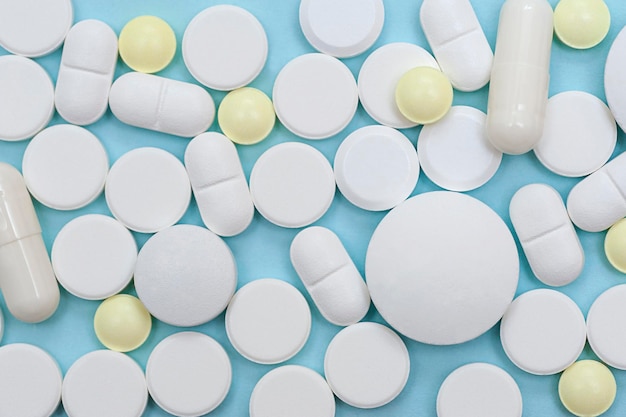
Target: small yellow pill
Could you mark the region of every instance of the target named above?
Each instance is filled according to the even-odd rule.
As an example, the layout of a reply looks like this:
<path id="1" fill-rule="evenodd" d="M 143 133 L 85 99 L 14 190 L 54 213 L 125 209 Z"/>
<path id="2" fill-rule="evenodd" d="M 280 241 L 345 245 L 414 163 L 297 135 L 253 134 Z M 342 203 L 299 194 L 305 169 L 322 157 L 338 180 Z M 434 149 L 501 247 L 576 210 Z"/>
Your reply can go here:
<path id="1" fill-rule="evenodd" d="M 605 253 L 608 260 L 612 266 L 622 273 L 626 273 L 626 219 L 622 219 L 614 224 L 608 231 L 605 237 L 604 246 Z"/>
<path id="2" fill-rule="evenodd" d="M 614 377 L 610 370 L 603 364 L 594 360 L 583 360 L 576 362 L 564 371 L 559 380 L 558 390 L 561 401 L 567 410 L 573 414 L 580 417 L 593 417 L 601 415 L 609 409 L 613 403 L 616 395 L 616 382 Z"/>
<path id="3" fill-rule="evenodd" d="M 166 67 L 173 59 L 176 49 L 176 37 L 171 27 L 163 20 L 155 16 L 140 16 L 133 19 L 126 24 L 122 30 L 119 37 L 119 53 L 123 61 L 132 69 L 139 72 L 148 73 L 154 73 L 159 71 Z"/>
<path id="4" fill-rule="evenodd" d="M 398 82 L 395 92 L 395 98 L 397 106 L 400 111 L 406 118 L 415 123 L 424 124 L 428 124 L 433 123 L 441 119 L 448 111 L 452 105 L 453 95 L 452 87 L 447 77 L 440 71 L 431 67 L 416 67 L 405 73 Z"/>
<path id="5" fill-rule="evenodd" d="M 275 123 L 275 117 L 274 108 L 272 102 L 266 94 L 259 90 L 251 87 L 243 87 L 230 92 L 225 96 L 220 105 L 218 111 L 218 123 L 224 135 L 237 144 L 246 145 L 256 144 L 266 138 L 272 130 Z"/>
<path id="6" fill-rule="evenodd" d="M 561 0 L 557 5 L 554 12 L 554 29 L 558 38 L 566 45 L 576 49 L 588 49 L 600 43 L 606 36 L 610 27 L 610 14 L 609 9 L 603 0 Z"/>
<path id="7" fill-rule="evenodd" d="M 152 323 L 151 316 L 145 307 L 138 298 L 125 294 L 118 294 L 107 299 L 102 302 L 96 311 L 94 319 L 94 327 L 96 335 L 100 342 L 106 347 L 114 351 L 125 352 L 131 351 L 142 345 L 150 334 Z"/>

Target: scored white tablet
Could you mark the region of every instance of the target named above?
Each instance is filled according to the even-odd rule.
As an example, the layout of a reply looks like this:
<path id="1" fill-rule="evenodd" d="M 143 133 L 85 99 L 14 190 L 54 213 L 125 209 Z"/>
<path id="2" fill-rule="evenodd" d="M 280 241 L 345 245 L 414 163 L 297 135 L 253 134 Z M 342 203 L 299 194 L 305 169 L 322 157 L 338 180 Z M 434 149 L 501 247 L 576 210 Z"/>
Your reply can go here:
<path id="1" fill-rule="evenodd" d="M 623 349 L 626 344 L 626 284 L 621 284 L 610 288 L 597 297 L 590 308 L 587 317 L 587 331 L 589 343 L 595 354 L 604 362 L 617 369 L 626 370 L 626 351 Z"/>

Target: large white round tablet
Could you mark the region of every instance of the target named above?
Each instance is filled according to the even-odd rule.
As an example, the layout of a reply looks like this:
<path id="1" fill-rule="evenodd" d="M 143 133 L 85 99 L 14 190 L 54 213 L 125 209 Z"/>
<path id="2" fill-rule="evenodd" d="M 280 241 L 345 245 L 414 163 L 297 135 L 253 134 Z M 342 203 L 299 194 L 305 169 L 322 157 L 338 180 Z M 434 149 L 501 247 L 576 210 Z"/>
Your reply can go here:
<path id="1" fill-rule="evenodd" d="M 164 410 L 173 415 L 184 417 L 197 417 L 208 413 L 215 409 L 224 399 L 230 389 L 232 374 L 231 364 L 227 353 L 217 341 L 206 335 L 196 332 L 180 332 L 167 337 L 160 342 L 151 353 L 146 364 L 146 378 L 149 392 L 154 401 Z"/>
<path id="2" fill-rule="evenodd" d="M 321 53 L 310 53 L 295 58 L 286 64 L 277 75 L 273 89 L 273 100 L 276 114 L 281 123 L 291 132 L 301 137 L 309 139 L 323 139 L 335 135 L 345 128 L 351 121 L 356 111 L 358 103 L 358 93 L 356 81 L 347 66 L 336 58 Z"/>
<path id="3" fill-rule="evenodd" d="M 62 398 L 63 405 L 68 417 L 141 417 L 147 405 L 148 393 L 143 371 L 135 361 L 123 353 L 107 350 L 97 350 L 86 354 L 79 358 L 68 370 L 63 381 Z"/>
<path id="4" fill-rule="evenodd" d="M 232 90 L 248 84 L 260 73 L 265 64 L 268 51 L 268 43 L 266 34 L 263 27 L 253 14 L 242 8 L 231 5 L 218 5 L 207 8 L 192 19 L 188 25 L 183 36 L 182 47 L 182 53 L 185 64 L 192 75 L 197 81 L 206 86 L 218 90 Z"/>
<path id="5" fill-rule="evenodd" d="M 0 140 L 11 141 L 16 141 L 30 138 L 46 126 L 53 116 L 54 110 L 54 87 L 49 75 L 41 66 L 34 61 L 20 56 L 6 55 L 0 57 L 0 118 Z"/>
<path id="6" fill-rule="evenodd" d="M 121 156 L 112 166 L 106 181 L 105 194 L 107 204 L 112 214 L 123 224 L 131 230 L 144 233 L 153 233 L 175 224 L 183 215 L 189 206 L 191 195 L 191 188 L 186 170 L 181 162 L 173 155 L 164 150 L 150 147 L 145 147 L 132 150 Z"/>
<path id="7" fill-rule="evenodd" d="M 622 130 L 626 131 L 626 71 L 623 70 L 626 65 L 626 27 L 623 27 L 615 38 L 609 50 L 606 60 L 604 74 L 604 84 L 606 100 L 609 107 L 617 123 Z"/>
<path id="8" fill-rule="evenodd" d="M 400 204 L 386 215 L 375 230 L 368 247 L 365 265 L 366 280 L 373 303 L 386 321 L 399 332 L 412 339 L 428 344 L 445 345 L 461 343 L 478 337 L 498 322 L 511 302 L 517 287 L 519 271 L 518 251 L 510 231 L 501 218 L 484 203 L 468 195 L 447 191 L 421 193 Z"/>
<path id="9" fill-rule="evenodd" d="M 480 110 L 466 106 L 453 106 L 442 120 L 435 123 L 424 126 L 419 135 L 417 143 L 417 151 L 422 169 L 429 179 L 442 188 L 452 191 L 468 191 L 480 187 L 493 177 L 500 165 L 502 157 L 502 153 L 493 147 L 486 137 L 485 132 L 486 115 Z"/>
<path id="10" fill-rule="evenodd" d="M 373 125 L 359 128 L 345 138 L 337 150 L 334 161 L 334 171 L 338 188 L 344 196 L 353 204 L 366 210 L 378 211 L 391 209 L 408 198 L 414 189 L 419 177 L 420 166 L 416 151 L 409 139 L 400 132 L 392 128 L 378 125 Z"/>
<path id="11" fill-rule="evenodd" d="M 284 227 L 294 228 L 307 226 L 322 217 L 331 205 L 335 192 L 335 180 L 332 168 L 330 164 L 323 154 L 311 146 L 295 142 L 286 142 L 272 147 L 263 153 L 258 159 L 253 167 L 250 177 L 250 192 L 256 208 L 262 216 L 272 223 Z"/>
<path id="12" fill-rule="evenodd" d="M 608 107 L 598 98 L 588 93 L 581 91 L 567 91 L 553 96 L 548 100 L 543 135 L 534 148 L 534 153 L 542 164 L 551 171 L 562 176 L 573 177 L 579 177 L 587 175 L 602 167 L 609 159 L 615 149 L 617 138 L 617 127 L 615 121 Z"/>
<path id="13" fill-rule="evenodd" d="M 439 70 L 439 66 L 433 56 L 423 48 L 413 44 L 399 42 L 387 44 L 377 49 L 369 55 L 363 63 L 358 76 L 358 92 L 361 103 L 368 114 L 378 123 L 395 128 L 408 128 L 417 125 L 404 117 L 396 105 L 395 94 L 396 87 L 400 79 L 405 73 L 413 68 L 423 66 L 431 67 Z"/>
<path id="14" fill-rule="evenodd" d="M 335 417 L 335 400 L 333 394 L 324 378 L 311 369 L 297 365 L 288 365 L 273 369 L 263 376 L 256 384 L 250 398 L 249 411 L 251 417 Z"/>
<path id="15" fill-rule="evenodd" d="M 237 270 L 233 255 L 226 243 L 217 235 L 205 228 L 193 225 L 175 225 L 159 232 L 148 239 L 139 252 L 134 273 L 134 282 L 137 295 L 151 314 L 158 319 L 171 325 L 184 327 L 200 325 L 213 319 L 225 309 L 235 291 L 237 280 Z"/>
<path id="16" fill-rule="evenodd" d="M 515 299 L 508 308 L 502 319 L 500 330 L 500 339 L 505 352 L 511 361 L 521 369 L 527 372 L 538 375 L 552 375 L 564 370 L 577 360 L 584 347 L 586 340 L 586 330 L 584 316 L 574 301 L 564 294 L 558 291 L 550 289 L 537 289 L 526 292 Z"/>
<path id="17" fill-rule="evenodd" d="M 590 308 L 587 315 L 587 335 L 591 348 L 600 359 L 607 364 L 617 369 L 626 370 L 626 351 L 623 346 L 626 346 L 626 284 L 621 284 L 610 288 L 597 297 Z"/>

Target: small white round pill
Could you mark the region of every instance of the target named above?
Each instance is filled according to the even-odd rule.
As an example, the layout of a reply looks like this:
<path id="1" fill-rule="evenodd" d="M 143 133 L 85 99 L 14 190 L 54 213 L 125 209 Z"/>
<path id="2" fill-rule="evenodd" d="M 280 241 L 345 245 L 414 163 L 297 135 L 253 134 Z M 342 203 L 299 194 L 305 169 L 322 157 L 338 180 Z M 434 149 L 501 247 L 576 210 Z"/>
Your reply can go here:
<path id="1" fill-rule="evenodd" d="M 608 289 L 596 298 L 589 310 L 587 316 L 587 334 L 590 346 L 596 355 L 605 363 L 617 369 L 626 370 L 626 351 L 623 349 L 626 344 L 626 284 L 621 284 Z"/>
<path id="2" fill-rule="evenodd" d="M 617 123 L 623 131 L 626 129 L 626 96 L 623 92 L 623 87 L 626 82 L 626 73 L 623 69 L 626 64 L 626 28 L 622 28 L 614 40 L 608 52 L 604 69 L 604 87 L 607 103 Z"/>

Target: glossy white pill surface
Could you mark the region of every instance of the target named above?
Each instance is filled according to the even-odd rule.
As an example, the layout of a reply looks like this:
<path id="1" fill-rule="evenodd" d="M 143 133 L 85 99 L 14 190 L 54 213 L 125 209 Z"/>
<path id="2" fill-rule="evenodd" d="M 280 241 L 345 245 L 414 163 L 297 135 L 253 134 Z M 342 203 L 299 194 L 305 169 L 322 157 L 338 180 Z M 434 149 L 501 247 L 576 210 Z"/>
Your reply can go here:
<path id="1" fill-rule="evenodd" d="M 626 73 L 623 69 L 626 64 L 626 27 L 622 29 L 615 38 L 611 46 L 606 59 L 604 74 L 604 87 L 607 103 L 617 123 L 622 130 L 626 130 L 626 94 L 624 94 L 624 86 L 626 83 Z"/>
<path id="2" fill-rule="evenodd" d="M 590 345 L 596 355 L 605 363 L 617 369 L 626 370 L 626 351 L 623 349 L 626 344 L 626 284 L 621 284 L 610 288 L 598 296 L 591 306 L 587 315 L 587 334 Z"/>

